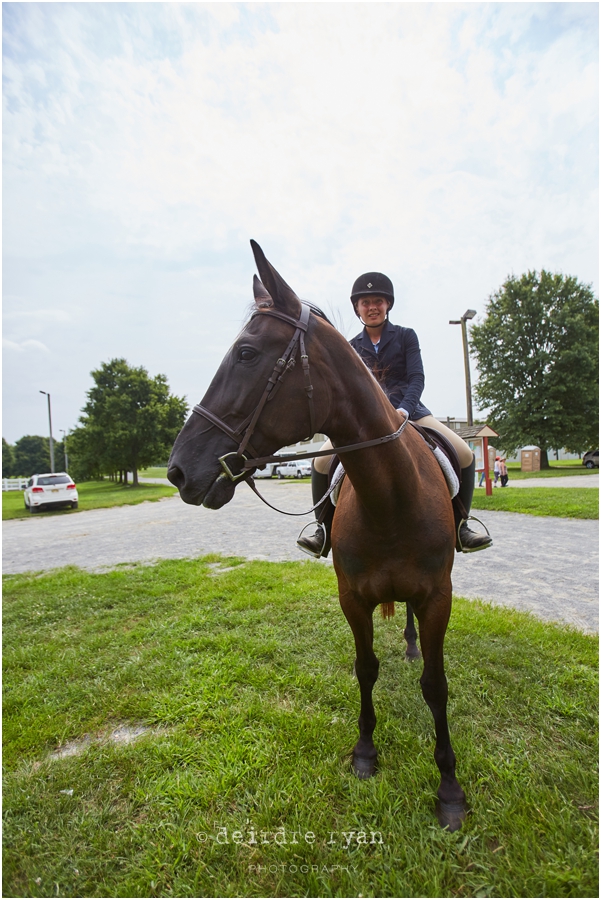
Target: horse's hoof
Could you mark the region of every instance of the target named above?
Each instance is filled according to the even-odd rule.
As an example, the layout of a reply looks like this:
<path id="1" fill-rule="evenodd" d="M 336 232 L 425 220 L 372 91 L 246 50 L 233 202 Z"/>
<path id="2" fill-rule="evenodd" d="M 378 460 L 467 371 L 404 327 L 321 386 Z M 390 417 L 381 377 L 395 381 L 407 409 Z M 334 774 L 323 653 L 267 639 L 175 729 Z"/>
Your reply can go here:
<path id="1" fill-rule="evenodd" d="M 375 775 L 377 770 L 377 756 L 373 758 L 366 758 L 353 755 L 352 767 L 355 774 L 359 779 L 367 779 Z"/>
<path id="2" fill-rule="evenodd" d="M 439 800 L 436 805 L 436 813 L 439 823 L 442 828 L 448 828 L 449 832 L 455 832 L 461 828 L 467 814 L 466 806 L 463 802 L 449 803 Z"/>
<path id="3" fill-rule="evenodd" d="M 405 660 L 411 662 L 418 661 L 421 657 L 420 649 L 416 646 L 407 646 L 405 653 Z"/>

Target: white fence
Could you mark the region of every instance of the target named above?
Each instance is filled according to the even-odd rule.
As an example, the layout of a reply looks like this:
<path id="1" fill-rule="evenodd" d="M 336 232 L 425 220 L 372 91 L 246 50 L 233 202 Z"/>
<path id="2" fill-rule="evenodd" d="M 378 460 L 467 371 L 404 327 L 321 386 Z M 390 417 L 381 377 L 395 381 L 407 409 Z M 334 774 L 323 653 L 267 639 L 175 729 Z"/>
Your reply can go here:
<path id="1" fill-rule="evenodd" d="M 23 490 L 27 485 L 29 479 L 25 478 L 18 478 L 12 479 L 2 478 L 2 491 L 14 491 Z"/>

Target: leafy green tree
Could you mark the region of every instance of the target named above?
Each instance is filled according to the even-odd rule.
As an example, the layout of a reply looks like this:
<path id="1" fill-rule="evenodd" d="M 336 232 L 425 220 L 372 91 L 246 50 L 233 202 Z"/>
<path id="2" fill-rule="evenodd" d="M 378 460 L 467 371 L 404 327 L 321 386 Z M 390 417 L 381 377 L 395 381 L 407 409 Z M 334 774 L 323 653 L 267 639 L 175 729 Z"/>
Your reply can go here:
<path id="1" fill-rule="evenodd" d="M 16 442 L 15 447 L 15 462 L 14 467 L 16 475 L 28 477 L 36 473 L 41 473 L 50 472 L 50 463 L 49 442 L 48 438 L 37 435 L 25 435 Z"/>
<path id="2" fill-rule="evenodd" d="M 98 446 L 94 439 L 93 429 L 89 430 L 83 427 L 79 427 L 70 432 L 68 438 L 69 473 L 76 483 L 98 478 L 103 474 Z"/>
<path id="3" fill-rule="evenodd" d="M 473 326 L 470 333 L 472 350 L 477 358 L 480 377 L 475 392 L 479 406 L 491 410 L 487 421 L 500 433 L 505 450 L 512 451 L 528 443 L 541 447 L 541 467 L 548 467 L 547 451 L 552 448 L 563 448 L 578 453 L 597 445 L 599 424 L 598 403 L 599 304 L 590 287 L 578 282 L 576 278 L 542 271 L 529 271 L 518 278 L 512 276 L 489 298 L 484 322 Z"/>
<path id="4" fill-rule="evenodd" d="M 70 434 L 69 455 L 80 453 L 82 462 L 91 471 L 110 473 L 124 470 L 133 472 L 133 484 L 138 485 L 138 470 L 167 457 L 171 446 L 184 422 L 187 410 L 186 400 L 170 394 L 167 379 L 162 374 L 151 378 L 144 367 L 131 368 L 125 359 L 114 359 L 91 372 L 95 384 L 87 394 L 88 400 L 80 418 L 85 435 L 75 438 Z"/>
<path id="5" fill-rule="evenodd" d="M 53 442 L 53 450 L 55 471 L 58 472 L 65 471 L 64 445 L 63 441 L 54 439 Z"/>
<path id="6" fill-rule="evenodd" d="M 2 474 L 4 478 L 11 477 L 14 473 L 14 467 L 15 463 L 14 450 L 13 446 L 8 443 L 3 437 L 2 440 Z"/>

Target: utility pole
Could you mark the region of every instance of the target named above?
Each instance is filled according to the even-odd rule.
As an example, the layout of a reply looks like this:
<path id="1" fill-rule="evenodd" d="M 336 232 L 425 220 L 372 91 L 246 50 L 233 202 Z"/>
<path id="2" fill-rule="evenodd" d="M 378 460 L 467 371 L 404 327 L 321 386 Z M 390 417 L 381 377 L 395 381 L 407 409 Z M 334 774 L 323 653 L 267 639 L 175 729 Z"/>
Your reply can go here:
<path id="1" fill-rule="evenodd" d="M 476 310 L 468 309 L 463 315 L 460 320 L 450 320 L 448 324 L 461 324 L 462 330 L 466 391 L 467 421 L 468 426 L 473 426 L 473 418 L 472 397 L 468 339 L 467 330 L 467 320 L 473 319 L 476 314 Z"/>
<path id="2" fill-rule="evenodd" d="M 51 406 L 51 394 L 41 390 L 39 392 L 47 396 L 48 407 L 49 427 L 49 441 L 50 459 L 50 463 L 51 473 L 54 473 L 55 469 L 54 464 L 54 453 L 52 431 Z"/>

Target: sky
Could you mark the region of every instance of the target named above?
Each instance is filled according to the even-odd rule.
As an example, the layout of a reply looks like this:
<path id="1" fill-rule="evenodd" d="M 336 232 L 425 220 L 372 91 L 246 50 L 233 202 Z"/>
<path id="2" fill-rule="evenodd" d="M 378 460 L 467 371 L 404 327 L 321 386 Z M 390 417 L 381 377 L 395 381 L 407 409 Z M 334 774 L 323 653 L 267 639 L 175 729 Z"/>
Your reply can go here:
<path id="1" fill-rule="evenodd" d="M 472 307 L 482 319 L 488 298 L 510 275 L 543 268 L 575 276 L 598 292 L 598 7 L 597 3 L 17 3 L 3 3 L 3 436 L 12 444 L 23 435 L 48 433 L 46 391 L 52 395 L 53 435 L 75 428 L 92 382 L 90 372 L 116 356 L 168 378 L 172 392 L 197 404 L 249 311 L 255 267 L 249 243 L 252 237 L 299 296 L 323 307 L 349 339 L 361 330 L 349 300 L 352 283 L 363 271 L 383 271 L 394 281 L 396 301 L 391 320 L 417 330 L 426 371 L 425 403 L 437 417 L 466 416 L 461 330 L 448 324 Z"/>

